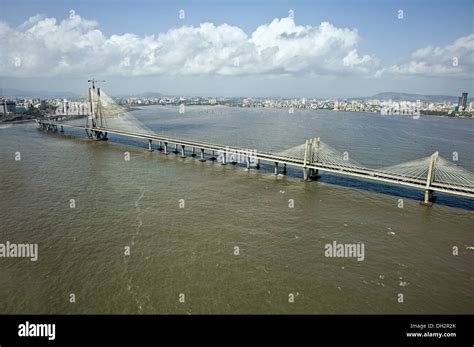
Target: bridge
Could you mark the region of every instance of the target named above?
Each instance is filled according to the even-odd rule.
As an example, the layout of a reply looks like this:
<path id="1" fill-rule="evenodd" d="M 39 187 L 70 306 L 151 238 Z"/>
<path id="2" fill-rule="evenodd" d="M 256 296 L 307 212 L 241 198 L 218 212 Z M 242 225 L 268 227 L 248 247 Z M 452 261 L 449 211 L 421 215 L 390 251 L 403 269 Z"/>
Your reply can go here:
<path id="1" fill-rule="evenodd" d="M 170 151 L 170 147 L 174 146 L 173 153 L 180 153 L 182 158 L 191 152 L 191 157 L 197 157 L 196 151 L 199 150 L 199 160 L 217 160 L 216 154 L 221 157 L 220 163 L 224 165 L 228 163 L 236 163 L 235 157 L 242 158 L 249 170 L 253 165 L 259 170 L 261 161 L 274 165 L 274 174 L 287 174 L 287 167 L 295 167 L 303 170 L 304 181 L 314 180 L 318 178 L 319 170 L 335 174 L 408 187 L 423 190 L 424 194 L 423 204 L 431 204 L 433 191 L 469 198 L 474 198 L 474 174 L 467 170 L 443 158 L 436 152 L 427 157 L 388 167 L 384 167 L 376 169 L 365 167 L 323 142 L 318 138 L 308 140 L 303 144 L 278 153 L 259 152 L 237 147 L 191 140 L 155 134 L 141 133 L 110 128 L 74 125 L 48 120 L 37 120 L 40 129 L 47 131 L 64 131 L 64 128 L 74 128 L 84 130 L 89 137 L 94 133 L 100 133 L 99 139 L 105 139 L 107 134 L 111 134 L 148 141 L 148 151 L 153 151 L 153 140 L 158 144 L 156 149 L 167 155 Z"/>
<path id="2" fill-rule="evenodd" d="M 110 128 L 106 124 L 106 106 L 112 110 L 109 115 L 124 112 L 123 108 L 114 105 L 112 99 L 101 93 L 100 88 L 95 89 L 95 80 L 90 80 L 93 86 L 89 90 L 90 111 L 85 126 L 64 123 L 56 119 L 49 119 L 37 120 L 39 128 L 48 131 L 59 131 L 64 132 L 64 128 L 74 128 L 84 130 L 89 138 L 103 141 L 108 139 L 108 134 L 111 134 L 148 141 L 148 151 L 153 151 L 153 141 L 158 144 L 157 149 L 166 155 L 170 153 L 170 146 L 174 145 L 173 153 L 180 153 L 183 158 L 191 151 L 191 157 L 197 157 L 196 150 L 200 150 L 199 160 L 217 160 L 216 153 L 219 157 L 219 162 L 224 165 L 228 163 L 236 164 L 239 160 L 246 164 L 247 169 L 254 167 L 259 170 L 261 161 L 274 165 L 274 175 L 287 174 L 287 167 L 293 167 L 303 170 L 304 181 L 317 180 L 319 171 L 371 181 L 423 190 L 424 194 L 423 204 L 430 205 L 433 200 L 433 191 L 468 198 L 474 198 L 474 174 L 450 161 L 442 157 L 436 152 L 427 157 L 392 166 L 379 168 L 372 168 L 366 167 L 349 158 L 347 153 L 342 153 L 321 141 L 320 138 L 308 139 L 305 143 L 277 153 L 253 151 L 242 148 L 173 137 L 157 134 L 144 133 Z"/>

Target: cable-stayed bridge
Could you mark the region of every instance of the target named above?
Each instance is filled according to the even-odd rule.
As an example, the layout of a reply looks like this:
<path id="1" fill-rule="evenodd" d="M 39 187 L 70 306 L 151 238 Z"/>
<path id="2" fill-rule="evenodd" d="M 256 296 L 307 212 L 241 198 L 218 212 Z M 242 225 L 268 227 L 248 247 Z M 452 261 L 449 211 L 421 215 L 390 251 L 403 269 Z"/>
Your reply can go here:
<path id="1" fill-rule="evenodd" d="M 347 152 L 342 153 L 321 141 L 317 138 L 307 141 L 303 144 L 278 153 L 278 155 L 299 160 L 308 168 L 309 172 L 305 172 L 305 179 L 310 175 L 317 174 L 318 170 L 327 171 L 344 175 L 362 178 L 421 189 L 425 191 L 424 203 L 429 203 L 432 197 L 432 192 L 436 191 L 470 198 L 474 198 L 474 174 L 467 170 L 441 157 L 438 152 L 426 157 L 391 166 L 373 169 L 366 167 L 349 158 Z"/>
<path id="2" fill-rule="evenodd" d="M 438 192 L 470 198 L 474 198 L 474 174 L 467 170 L 443 158 L 436 152 L 427 157 L 388 167 L 376 168 L 377 169 L 365 167 L 348 158 L 347 153 L 341 153 L 318 139 L 307 140 L 306 143 L 278 153 L 260 152 L 232 146 L 221 145 L 155 134 L 141 133 L 116 129 L 66 124 L 59 122 L 39 119 L 38 124 L 41 129 L 49 131 L 64 131 L 64 128 L 73 128 L 85 130 L 88 135 L 95 132 L 99 132 L 106 135 L 111 134 L 132 138 L 147 140 L 149 152 L 154 150 L 153 141 L 158 143 L 157 149 L 168 155 L 174 144 L 174 152 L 184 157 L 188 154 L 195 158 L 196 150 L 200 151 L 199 157 L 202 162 L 207 159 L 216 160 L 216 154 L 222 157 L 220 164 L 235 163 L 234 156 L 237 156 L 246 163 L 249 170 L 252 162 L 256 163 L 255 167 L 259 170 L 261 162 L 266 162 L 275 166 L 275 174 L 286 174 L 288 167 L 302 168 L 305 180 L 317 180 L 319 171 L 408 187 L 424 190 L 424 203 L 429 204 L 432 199 L 432 192 Z"/>
<path id="3" fill-rule="evenodd" d="M 252 151 L 242 148 L 173 137 L 152 133 L 115 129 L 106 126 L 105 115 L 113 115 L 125 111 L 113 103 L 112 99 L 101 92 L 99 87 L 96 91 L 94 84 L 95 80 L 91 80 L 92 86 L 89 90 L 90 111 L 85 126 L 63 123 L 57 119 L 37 120 L 38 127 L 46 131 L 64 131 L 64 128 L 74 128 L 84 130 L 89 138 L 96 140 L 107 140 L 108 133 L 148 141 L 148 150 L 153 151 L 153 141 L 158 144 L 157 149 L 166 154 L 170 153 L 170 146 L 174 145 L 173 153 L 181 153 L 181 158 L 190 153 L 192 157 L 196 157 L 196 150 L 200 151 L 199 160 L 203 161 L 207 159 L 216 160 L 216 152 L 221 164 L 244 162 L 249 170 L 253 166 L 259 169 L 261 161 L 274 165 L 274 174 L 287 174 L 287 167 L 295 167 L 303 170 L 304 181 L 317 179 L 320 171 L 383 183 L 408 187 L 423 190 L 424 194 L 423 204 L 431 204 L 433 191 L 474 199 L 474 174 L 450 161 L 442 158 L 437 151 L 430 156 L 388 167 L 374 168 L 366 167 L 349 158 L 348 152 L 340 152 L 316 138 L 307 140 L 302 144 L 277 153 Z"/>

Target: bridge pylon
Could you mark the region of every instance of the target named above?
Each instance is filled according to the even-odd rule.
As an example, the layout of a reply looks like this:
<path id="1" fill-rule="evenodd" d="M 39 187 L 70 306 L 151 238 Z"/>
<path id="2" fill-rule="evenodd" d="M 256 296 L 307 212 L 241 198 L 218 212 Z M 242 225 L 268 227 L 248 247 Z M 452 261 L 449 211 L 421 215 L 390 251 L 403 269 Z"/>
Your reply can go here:
<path id="1" fill-rule="evenodd" d="M 315 180 L 320 177 L 318 175 L 319 170 L 311 168 L 308 169 L 307 166 L 308 165 L 319 162 L 320 146 L 320 137 L 306 140 L 305 146 L 303 168 L 304 180 L 306 181 Z M 313 159 L 314 155 L 316 157 Z"/>
<path id="2" fill-rule="evenodd" d="M 431 206 L 434 199 L 433 194 L 433 190 L 430 189 L 431 185 L 432 184 L 435 177 L 437 158 L 438 160 L 439 152 L 437 151 L 431 155 L 430 162 L 429 162 L 427 178 L 426 183 L 424 194 L 424 199 L 422 203 L 422 204 L 426 205 Z"/>
<path id="3" fill-rule="evenodd" d="M 86 133 L 89 138 L 96 140 L 107 141 L 107 133 L 102 130 L 105 126 L 105 122 L 102 111 L 101 94 L 100 88 L 96 89 L 95 84 L 97 82 L 106 82 L 93 79 L 87 81 L 92 84 L 88 91 L 90 109 L 90 113 L 86 121 Z M 88 129 L 92 131 L 89 133 Z"/>
<path id="4" fill-rule="evenodd" d="M 308 172 L 307 168 L 308 160 L 308 154 L 309 140 L 306 140 L 305 145 L 304 155 L 303 168 L 304 181 L 308 181 Z"/>

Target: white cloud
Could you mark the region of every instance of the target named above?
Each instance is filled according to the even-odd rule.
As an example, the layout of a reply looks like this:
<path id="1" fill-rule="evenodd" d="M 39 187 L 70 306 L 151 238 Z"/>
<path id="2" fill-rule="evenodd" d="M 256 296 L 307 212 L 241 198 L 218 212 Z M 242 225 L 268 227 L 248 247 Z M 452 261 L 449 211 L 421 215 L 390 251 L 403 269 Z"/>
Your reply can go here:
<path id="1" fill-rule="evenodd" d="M 21 25 L 18 27 L 21 29 L 29 28 L 45 18 L 45 15 L 41 14 L 37 14 L 37 15 L 31 17 Z"/>
<path id="2" fill-rule="evenodd" d="M 203 23 L 196 27 L 184 26 L 157 35 L 141 36 L 129 33 L 121 35 L 106 36 L 99 30 L 97 22 L 84 19 L 77 15 L 59 22 L 54 18 L 47 18 L 37 14 L 16 29 L 0 21 L 0 41 L 2 45 L 0 52 L 0 76 L 24 77 L 93 74 L 128 76 L 169 74 L 190 75 L 202 74 L 233 75 L 259 74 L 280 75 L 309 73 L 319 75 L 334 75 L 371 72 L 378 66 L 378 59 L 369 55 L 358 56 L 357 49 L 359 37 L 356 29 L 338 28 L 325 21 L 318 26 L 298 26 L 291 18 L 275 19 L 270 23 L 262 25 L 249 35 L 238 27 L 225 24 L 217 26 L 211 23 Z"/>
<path id="3" fill-rule="evenodd" d="M 458 38 L 451 44 L 444 47 L 437 47 L 429 46 L 415 50 L 411 55 L 410 61 L 397 65 L 393 65 L 387 68 L 379 70 L 375 75 L 380 76 L 384 74 L 388 74 L 404 76 L 423 76 L 467 78 L 473 79 L 474 67 L 474 33 L 470 35 Z"/>

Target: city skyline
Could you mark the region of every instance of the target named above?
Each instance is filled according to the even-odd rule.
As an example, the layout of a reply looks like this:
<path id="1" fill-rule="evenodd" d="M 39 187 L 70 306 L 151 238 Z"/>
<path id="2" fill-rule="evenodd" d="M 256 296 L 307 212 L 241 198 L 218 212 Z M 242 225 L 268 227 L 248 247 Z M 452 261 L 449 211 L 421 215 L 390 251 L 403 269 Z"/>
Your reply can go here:
<path id="1" fill-rule="evenodd" d="M 1 4 L 0 37 L 4 45 L 0 55 L 0 87 L 27 90 L 83 92 L 85 78 L 99 77 L 107 80 L 107 90 L 112 94 L 133 94 L 152 91 L 172 95 L 271 96 L 287 97 L 310 96 L 339 98 L 369 96 L 380 92 L 393 91 L 410 93 L 456 95 L 463 91 L 473 94 L 474 34 L 468 9 L 474 5 L 466 1 L 454 1 L 429 8 L 427 1 L 353 4 L 337 2 L 287 2 L 231 3 L 221 7 L 215 1 L 168 3 L 106 1 L 97 5 L 87 1 L 79 3 L 46 1 L 39 3 L 28 1 L 15 2 L 3 0 Z M 348 15 L 352 6 L 356 12 Z"/>

